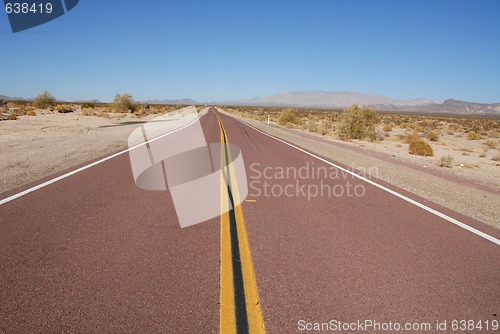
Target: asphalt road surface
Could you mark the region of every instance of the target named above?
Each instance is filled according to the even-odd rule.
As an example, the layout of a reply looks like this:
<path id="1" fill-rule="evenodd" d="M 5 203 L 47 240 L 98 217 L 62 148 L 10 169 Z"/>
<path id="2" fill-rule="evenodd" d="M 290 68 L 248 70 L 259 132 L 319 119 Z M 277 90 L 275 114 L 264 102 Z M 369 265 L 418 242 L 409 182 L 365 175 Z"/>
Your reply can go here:
<path id="1" fill-rule="evenodd" d="M 406 325 L 430 333 L 466 330 L 470 332 L 492 332 L 500 317 L 500 264 L 499 231 L 374 179 L 372 181 L 437 211 L 432 212 L 272 138 L 212 108 L 200 121 L 208 144 L 226 142 L 239 146 L 245 162 L 249 194 L 238 209 L 196 225 L 180 229 L 170 192 L 140 190 L 134 183 L 128 153 L 119 155 L 20 197 L 0 205 L 0 333 L 263 333 L 320 332 L 311 330 L 323 326 L 323 332 L 336 326 L 349 326 L 350 332 L 410 332 Z M 444 219 L 443 214 L 488 235 L 490 240 Z M 39 184 L 43 180 L 1 195 L 2 200 Z"/>

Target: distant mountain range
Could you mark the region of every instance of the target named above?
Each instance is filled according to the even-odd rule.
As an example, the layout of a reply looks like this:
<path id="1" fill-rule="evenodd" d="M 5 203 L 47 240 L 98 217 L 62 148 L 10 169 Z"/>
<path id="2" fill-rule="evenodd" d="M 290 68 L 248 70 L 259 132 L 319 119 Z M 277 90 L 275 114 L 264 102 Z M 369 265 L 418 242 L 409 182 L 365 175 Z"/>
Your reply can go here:
<path id="1" fill-rule="evenodd" d="M 97 99 L 93 99 L 91 100 L 78 100 L 72 102 L 81 103 L 103 103 Z"/>
<path id="2" fill-rule="evenodd" d="M 380 95 L 370 95 L 346 91 L 342 92 L 310 91 L 303 91 L 299 92 L 291 92 L 274 95 L 266 97 L 259 97 L 251 99 L 228 101 L 224 101 L 225 104 L 248 105 L 275 106 L 292 106 L 311 107 L 344 108 L 355 103 L 361 105 L 381 105 L 404 106 L 412 106 L 436 103 L 433 100 L 422 98 L 406 100 L 398 99 L 393 99 Z"/>
<path id="3" fill-rule="evenodd" d="M 374 109 L 382 111 L 389 111 L 430 113 L 471 114 L 500 115 L 500 103 L 491 104 L 470 102 L 449 99 L 441 103 L 426 98 L 406 99 L 392 99 L 388 97 L 380 95 L 371 95 L 345 91 L 341 92 L 311 91 L 302 91 L 300 92 L 292 92 L 279 94 L 266 97 L 261 97 L 250 99 L 214 102 L 210 104 L 250 106 L 287 107 L 312 108 L 343 109 L 353 104 L 364 105 L 369 105 Z"/>
<path id="4" fill-rule="evenodd" d="M 495 103 L 491 104 L 462 101 L 451 99 L 445 101 L 441 103 L 426 98 L 404 99 L 394 99 L 380 95 L 372 95 L 346 91 L 340 92 L 312 91 L 295 92 L 283 93 L 265 97 L 260 97 L 249 99 L 222 101 L 198 102 L 189 98 L 170 100 L 152 100 L 142 101 L 142 103 L 155 104 L 201 105 L 251 106 L 274 107 L 318 108 L 331 109 L 343 109 L 353 104 L 364 105 L 369 105 L 374 109 L 382 111 L 409 112 L 451 114 L 476 115 L 493 115 L 500 116 L 500 103 Z M 11 98 L 6 96 L 0 95 L 5 100 L 22 100 L 22 98 Z M 77 102 L 100 102 L 95 99 L 88 101 L 74 101 Z"/>
<path id="5" fill-rule="evenodd" d="M 2 99 L 6 101 L 15 100 L 27 100 L 25 101 L 34 100 L 32 99 L 27 99 L 19 97 L 10 97 L 2 95 L 0 95 L 0 99 Z"/>
<path id="6" fill-rule="evenodd" d="M 203 104 L 188 98 L 182 98 L 184 99 L 166 100 L 159 100 L 157 99 L 153 100 L 149 100 L 143 101 L 143 103 L 154 104 L 163 104 L 182 105 L 196 105 Z"/>

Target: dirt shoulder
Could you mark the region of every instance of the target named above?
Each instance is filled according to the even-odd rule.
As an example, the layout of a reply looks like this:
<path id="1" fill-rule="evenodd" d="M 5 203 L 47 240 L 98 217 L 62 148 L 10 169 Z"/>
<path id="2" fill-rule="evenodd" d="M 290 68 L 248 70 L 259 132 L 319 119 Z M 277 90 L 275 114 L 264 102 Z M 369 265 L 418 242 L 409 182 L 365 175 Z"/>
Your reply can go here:
<path id="1" fill-rule="evenodd" d="M 268 125 L 261 121 L 245 118 L 231 114 L 230 115 L 244 121 L 260 130 L 280 138 L 345 165 L 353 169 L 361 170 L 381 180 L 422 197 L 426 199 L 494 227 L 500 228 L 500 191 L 496 171 L 492 171 L 486 176 L 470 176 L 471 170 L 456 170 L 437 167 L 432 159 L 419 159 L 420 157 L 405 157 L 398 152 L 389 150 L 386 146 L 374 144 L 357 142 L 345 142 L 324 136 L 311 134 L 304 131 L 287 129 L 273 125 Z"/>

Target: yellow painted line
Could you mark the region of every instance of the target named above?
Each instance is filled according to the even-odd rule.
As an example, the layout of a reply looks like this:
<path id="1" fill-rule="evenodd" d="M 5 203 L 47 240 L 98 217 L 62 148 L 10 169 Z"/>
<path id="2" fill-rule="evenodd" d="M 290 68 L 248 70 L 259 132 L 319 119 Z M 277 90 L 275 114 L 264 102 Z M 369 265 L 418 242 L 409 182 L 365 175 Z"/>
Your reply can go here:
<path id="1" fill-rule="evenodd" d="M 256 200 L 248 199 L 244 201 L 249 202 L 253 203 L 257 201 Z"/>
<path id="2" fill-rule="evenodd" d="M 225 165 L 225 156 L 224 145 L 221 145 L 221 159 L 220 163 L 221 169 L 221 238 L 220 246 L 221 244 L 220 287 L 220 333 L 236 333 L 235 305 L 233 279 L 232 256 L 230 234 L 230 223 L 228 209 L 228 201 L 227 184 L 223 173 L 223 169 Z M 223 132 L 221 130 L 221 143 L 224 142 Z M 221 125 L 220 120 L 218 120 L 220 127 Z"/>
<path id="3" fill-rule="evenodd" d="M 249 333 L 266 333 L 253 264 L 243 213 L 241 205 L 234 207 L 240 253 L 240 261 L 242 268 Z M 236 333 L 235 322 L 235 312 L 232 261 L 229 222 L 229 214 L 227 212 L 221 215 L 221 254 L 220 295 L 221 310 L 220 311 L 220 333 Z M 235 203 L 240 203 L 240 198 L 236 178 L 230 180 L 233 191 L 233 199 Z M 218 115 L 214 113 L 218 120 L 221 131 L 221 143 L 224 143 L 224 133 L 225 135 L 226 143 L 230 143 L 221 121 Z M 221 209 L 227 209 L 228 196 L 226 188 L 222 190 Z M 221 145 L 221 171 L 226 166 L 225 161 L 225 156 L 222 152 L 224 145 Z M 234 166 L 230 163 L 230 175 L 235 175 Z M 233 161 L 229 147 L 227 146 L 229 161 Z M 222 177 L 222 187 L 227 187 L 225 180 Z"/>

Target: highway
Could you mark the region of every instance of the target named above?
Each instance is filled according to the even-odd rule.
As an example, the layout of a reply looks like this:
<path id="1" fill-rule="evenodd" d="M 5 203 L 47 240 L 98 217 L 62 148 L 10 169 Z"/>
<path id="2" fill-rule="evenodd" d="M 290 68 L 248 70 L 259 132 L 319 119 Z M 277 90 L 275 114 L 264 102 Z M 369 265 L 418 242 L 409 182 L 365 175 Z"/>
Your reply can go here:
<path id="1" fill-rule="evenodd" d="M 222 144 L 221 161 L 222 181 L 221 212 L 221 216 L 181 229 L 170 192 L 142 190 L 135 185 L 128 154 L 120 154 L 11 200 L 4 200 L 71 171 L 66 171 L 1 195 L 0 218 L 0 333 L 278 333 L 313 332 L 315 324 L 352 323 L 369 320 L 381 323 L 432 325 L 427 332 L 438 332 L 437 323 L 446 321 L 447 332 L 451 331 L 452 322 L 473 320 L 483 326 L 491 326 L 500 319 L 500 231 L 427 201 L 376 179 L 357 177 L 344 171 L 348 168 L 328 159 L 323 160 L 269 136 L 212 107 L 200 120 L 206 142 Z M 232 172 L 227 167 L 232 153 L 225 144 L 235 145 L 241 150 L 248 182 L 248 196 L 232 210 L 223 207 L 239 196 Z M 371 327 L 354 330 L 350 332 L 385 332 Z"/>

